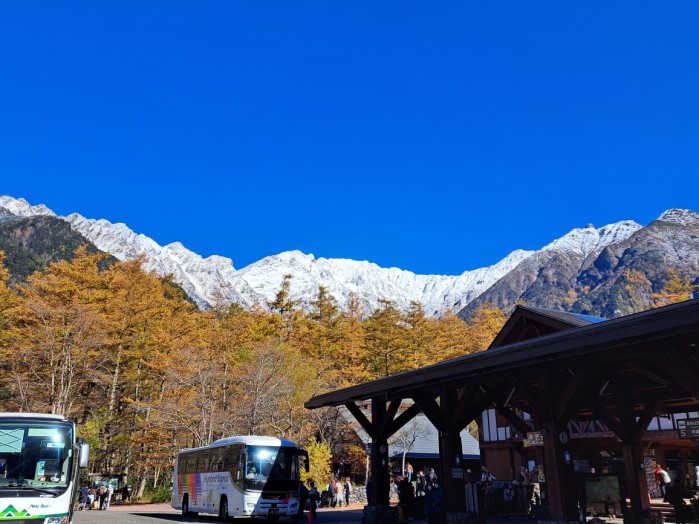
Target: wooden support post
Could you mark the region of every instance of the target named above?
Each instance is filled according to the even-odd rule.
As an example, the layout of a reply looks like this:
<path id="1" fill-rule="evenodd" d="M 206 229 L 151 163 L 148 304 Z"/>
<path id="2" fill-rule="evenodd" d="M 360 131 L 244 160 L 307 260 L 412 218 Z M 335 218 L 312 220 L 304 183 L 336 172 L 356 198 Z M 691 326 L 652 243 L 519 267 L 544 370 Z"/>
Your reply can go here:
<path id="1" fill-rule="evenodd" d="M 388 446 L 387 437 L 376 431 L 372 436 L 372 443 L 370 456 L 371 460 L 370 464 L 371 478 L 370 498 L 374 504 L 388 506 L 390 501 L 390 481 L 388 461 Z M 372 426 L 375 428 L 381 427 L 387 414 L 385 401 L 378 398 L 373 398 L 371 402 L 372 416 Z"/>
<path id="2" fill-rule="evenodd" d="M 544 443 L 544 466 L 545 482 L 542 486 L 542 493 L 546 497 L 542 502 L 549 506 L 552 521 L 569 522 L 578 520 L 577 497 L 577 486 L 574 474 L 569 436 L 565 429 L 552 422 L 546 422 L 544 425 L 547 435 L 543 437 Z"/>
<path id="3" fill-rule="evenodd" d="M 544 442 L 544 465 L 545 483 L 542 487 L 542 503 L 548 505 L 552 521 L 577 521 L 579 517 L 577 503 L 577 485 L 574 473 L 570 436 L 567 430 L 567 421 L 557 420 L 556 415 L 558 408 L 557 401 L 561 396 L 562 389 L 555 373 L 551 372 L 543 372 L 540 376 L 541 383 L 540 400 L 540 413 L 545 431 Z"/>
<path id="4" fill-rule="evenodd" d="M 646 484 L 645 471 L 643 468 L 643 450 L 642 446 L 633 444 L 622 443 L 627 487 L 631 507 L 629 509 L 631 522 L 643 522 L 650 514 L 650 501 Z"/>
<path id="5" fill-rule="evenodd" d="M 642 436 L 650 420 L 657 410 L 659 403 L 652 403 L 647 406 L 638 421 L 630 403 L 626 403 L 622 407 L 620 414 L 621 435 L 617 435 L 622 441 L 622 446 L 626 477 L 626 485 L 631 507 L 626 509 L 629 513 L 627 521 L 640 523 L 646 521 L 650 515 L 650 503 L 643 464 L 643 449 L 641 443 Z"/>
<path id="6" fill-rule="evenodd" d="M 463 453 L 460 434 L 461 429 L 459 421 L 454 419 L 457 412 L 457 392 L 453 389 L 443 389 L 440 395 L 440 409 L 443 426 L 439 431 L 440 467 L 440 474 L 439 478 L 444 490 L 445 509 L 449 513 L 466 513 L 465 473 L 464 475 Z"/>

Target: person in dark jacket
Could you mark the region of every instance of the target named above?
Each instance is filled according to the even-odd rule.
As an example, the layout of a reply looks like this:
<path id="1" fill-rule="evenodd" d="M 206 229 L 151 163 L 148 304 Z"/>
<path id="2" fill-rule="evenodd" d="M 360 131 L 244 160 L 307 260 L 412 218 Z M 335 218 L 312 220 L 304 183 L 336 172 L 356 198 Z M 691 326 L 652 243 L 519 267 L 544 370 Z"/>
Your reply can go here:
<path id="1" fill-rule="evenodd" d="M 80 512 L 84 510 L 88 503 L 88 500 L 89 488 L 85 485 L 80 488 L 79 508 Z"/>
<path id="2" fill-rule="evenodd" d="M 299 490 L 299 517 L 302 518 L 304 514 L 306 502 L 308 501 L 309 495 L 309 490 L 305 485 L 303 481 L 300 481 Z"/>
<path id="3" fill-rule="evenodd" d="M 682 495 L 680 488 L 677 484 L 673 484 L 668 490 L 666 495 L 667 501 L 673 506 L 675 513 L 675 522 L 678 524 L 687 524 L 687 512 L 686 503 Z"/>
<path id="4" fill-rule="evenodd" d="M 310 524 L 314 524 L 316 521 L 316 513 L 318 502 L 320 498 L 320 494 L 318 490 L 315 485 L 315 482 L 311 480 L 309 484 L 310 488 L 308 497 L 310 502 L 308 522 Z"/>

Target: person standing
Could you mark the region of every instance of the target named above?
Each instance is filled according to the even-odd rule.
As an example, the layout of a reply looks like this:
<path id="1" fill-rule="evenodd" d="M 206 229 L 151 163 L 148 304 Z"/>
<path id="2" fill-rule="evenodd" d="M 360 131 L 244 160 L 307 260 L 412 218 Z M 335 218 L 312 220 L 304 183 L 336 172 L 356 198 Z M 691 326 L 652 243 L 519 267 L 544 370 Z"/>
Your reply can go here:
<path id="1" fill-rule="evenodd" d="M 425 494 L 423 498 L 424 510 L 424 514 L 428 524 L 434 524 L 433 508 L 434 492 L 432 484 L 427 484 L 425 490 Z"/>
<path id="2" fill-rule="evenodd" d="M 414 470 L 412 465 L 408 462 L 406 464 L 405 471 L 405 475 L 407 479 L 408 482 L 412 482 L 412 479 Z"/>
<path id="3" fill-rule="evenodd" d="M 667 494 L 667 501 L 673 506 L 675 513 L 675 520 L 676 524 L 686 524 L 687 520 L 686 502 L 682 496 L 679 486 L 675 484 L 668 489 Z"/>
<path id="4" fill-rule="evenodd" d="M 110 482 L 107 486 L 107 490 L 106 494 L 104 510 L 107 510 L 110 506 L 111 499 L 114 491 L 113 485 Z"/>
<path id="5" fill-rule="evenodd" d="M 695 465 L 695 485 L 698 490 L 699 488 L 699 464 Z M 699 515 L 697 515 L 697 518 L 699 518 Z"/>
<path id="6" fill-rule="evenodd" d="M 320 496 L 319 492 L 315 485 L 315 483 L 312 479 L 309 484 L 310 487 L 308 496 L 310 503 L 308 520 L 308 524 L 316 524 L 316 515 L 318 503 Z"/>
<path id="7" fill-rule="evenodd" d="M 398 482 L 399 508 L 399 515 L 402 509 L 403 520 L 412 520 L 413 516 L 412 511 L 414 503 L 414 495 L 412 483 L 408 481 L 407 477 L 401 477 Z"/>
<path id="8" fill-rule="evenodd" d="M 434 484 L 434 483 L 438 481 L 438 478 L 436 473 L 433 467 L 431 467 L 427 476 L 426 481 L 428 485 Z"/>
<path id="9" fill-rule="evenodd" d="M 299 490 L 299 518 L 302 518 L 305 510 L 305 504 L 309 497 L 309 490 L 305 485 L 304 481 L 300 481 Z"/>
<path id="10" fill-rule="evenodd" d="M 440 485 L 438 481 L 435 481 L 433 487 L 432 511 L 433 521 L 436 524 L 446 524 L 446 514 L 445 514 L 443 501 L 444 495 L 443 489 Z"/>
<path id="11" fill-rule="evenodd" d="M 340 482 L 336 482 L 334 487 L 335 491 L 335 496 L 339 507 L 343 507 L 342 506 L 344 499 Z"/>
<path id="12" fill-rule="evenodd" d="M 99 507 L 100 511 L 105 509 L 105 501 L 107 493 L 107 489 L 105 485 L 103 484 L 99 487 L 98 491 L 99 503 Z"/>
<path id="13" fill-rule="evenodd" d="M 416 476 L 416 497 L 423 497 L 425 494 L 427 481 L 423 470 L 419 470 Z"/>
<path id="14" fill-rule="evenodd" d="M 88 502 L 88 500 L 89 488 L 85 485 L 83 485 L 80 489 L 79 510 L 82 511 L 84 510 Z"/>
<path id="15" fill-rule="evenodd" d="M 337 498 L 336 483 L 335 479 L 331 479 L 331 480 L 327 487 L 329 507 L 335 508 L 337 504 Z"/>
<path id="16" fill-rule="evenodd" d="M 344 491 L 345 504 L 348 508 L 350 502 L 350 498 L 352 490 L 352 487 L 351 482 L 349 477 L 348 476 L 345 480 L 344 487 L 343 485 Z"/>
<path id="17" fill-rule="evenodd" d="M 655 473 L 655 479 L 662 498 L 665 501 L 667 501 L 667 492 L 670 486 L 671 479 L 667 471 L 662 468 L 660 464 L 658 464 Z"/>

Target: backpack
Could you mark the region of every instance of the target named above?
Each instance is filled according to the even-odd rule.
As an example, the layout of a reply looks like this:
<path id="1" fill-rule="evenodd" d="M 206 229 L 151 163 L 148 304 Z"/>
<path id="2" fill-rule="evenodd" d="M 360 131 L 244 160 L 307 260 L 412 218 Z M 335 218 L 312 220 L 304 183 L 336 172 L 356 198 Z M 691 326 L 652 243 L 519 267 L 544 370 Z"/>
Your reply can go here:
<path id="1" fill-rule="evenodd" d="M 667 471 L 663 470 L 661 472 L 661 477 L 663 484 L 668 484 L 671 482 L 671 478 L 668 473 Z"/>

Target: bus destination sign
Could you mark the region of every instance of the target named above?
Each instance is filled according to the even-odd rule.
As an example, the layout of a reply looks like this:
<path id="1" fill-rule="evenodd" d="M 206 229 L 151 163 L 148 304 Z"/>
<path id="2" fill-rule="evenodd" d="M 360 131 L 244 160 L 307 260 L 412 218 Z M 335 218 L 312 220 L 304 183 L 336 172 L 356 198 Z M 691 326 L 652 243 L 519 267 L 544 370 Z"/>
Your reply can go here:
<path id="1" fill-rule="evenodd" d="M 699 438 L 699 419 L 681 419 L 677 421 L 677 426 L 680 438 L 685 438 L 690 439 Z"/>

